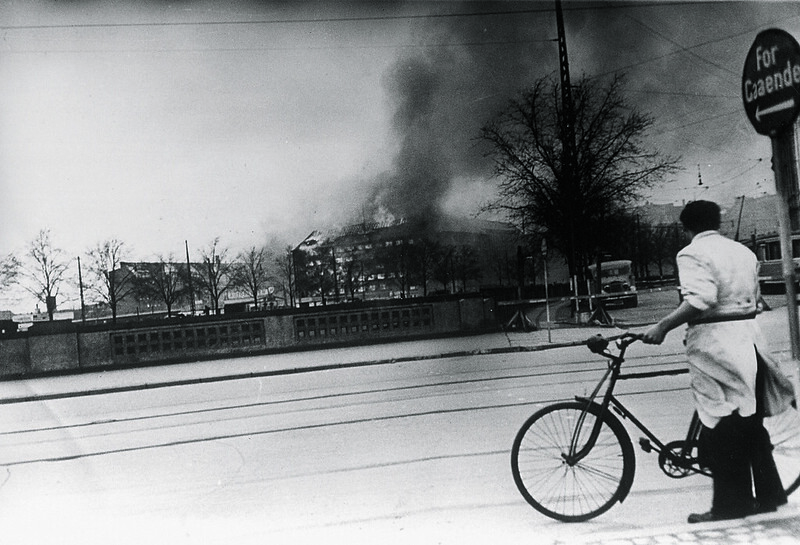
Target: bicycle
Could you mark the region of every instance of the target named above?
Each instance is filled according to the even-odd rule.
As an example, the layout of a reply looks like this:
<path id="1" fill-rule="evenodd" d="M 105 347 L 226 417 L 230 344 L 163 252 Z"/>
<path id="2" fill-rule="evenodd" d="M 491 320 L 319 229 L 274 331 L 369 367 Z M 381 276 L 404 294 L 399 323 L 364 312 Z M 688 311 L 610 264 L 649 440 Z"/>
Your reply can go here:
<path id="1" fill-rule="evenodd" d="M 710 471 L 701 465 L 697 456 L 698 437 L 702 426 L 695 411 L 684 439 L 663 443 L 613 395 L 617 380 L 647 378 L 688 373 L 688 369 L 672 369 L 648 372 L 622 374 L 621 369 L 627 347 L 638 339 L 630 334 L 617 338 L 617 355 L 607 350 L 611 340 L 598 335 L 587 340 L 586 344 L 591 351 L 608 358 L 608 368 L 589 397 L 576 396 L 574 401 L 559 402 L 541 409 L 528 418 L 515 437 L 511 455 L 512 471 L 516 485 L 529 504 L 548 517 L 565 522 L 582 522 L 598 516 L 626 498 L 632 486 L 635 472 L 635 456 L 633 444 L 626 428 L 612 410 L 622 418 L 628 420 L 645 435 L 638 441 L 645 452 L 657 452 L 660 468 L 668 477 L 681 478 L 694 474 L 710 475 Z M 764 418 L 774 446 L 773 455 L 787 494 L 794 492 L 800 485 L 800 419 L 796 411 L 787 411 L 783 416 Z M 599 395 L 605 382 L 607 386 L 604 393 Z"/>

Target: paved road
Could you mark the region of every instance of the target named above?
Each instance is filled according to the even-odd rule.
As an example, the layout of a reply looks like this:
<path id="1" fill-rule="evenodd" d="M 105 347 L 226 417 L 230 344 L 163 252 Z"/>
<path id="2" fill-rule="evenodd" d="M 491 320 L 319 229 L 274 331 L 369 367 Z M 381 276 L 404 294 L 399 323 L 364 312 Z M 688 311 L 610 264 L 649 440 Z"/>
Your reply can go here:
<path id="1" fill-rule="evenodd" d="M 614 328 L 553 330 L 554 350 L 539 350 L 548 344 L 544 332 L 515 333 L 241 359 L 0 384 L 0 400 L 6 400 L 0 412 L 0 522 L 4 544 L 55 543 L 247 544 L 252 543 L 602 543 L 687 534 L 685 514 L 707 508 L 710 483 L 701 477 L 672 481 L 659 472 L 653 456 L 638 452 L 637 477 L 628 500 L 592 522 L 568 526 L 548 519 L 530 508 L 517 492 L 510 474 L 509 451 L 515 432 L 532 410 L 551 402 L 587 392 L 603 365 L 575 342 L 595 332 L 618 333 Z M 623 400 L 657 433 L 668 437 L 682 434 L 690 409 L 684 376 L 621 385 Z M 637 346 L 629 362 L 633 369 L 680 365 L 683 357 L 679 334 L 660 347 Z M 795 519 L 784 514 L 763 523 L 785 525 Z M 782 314 L 765 316 L 773 334 Z"/>

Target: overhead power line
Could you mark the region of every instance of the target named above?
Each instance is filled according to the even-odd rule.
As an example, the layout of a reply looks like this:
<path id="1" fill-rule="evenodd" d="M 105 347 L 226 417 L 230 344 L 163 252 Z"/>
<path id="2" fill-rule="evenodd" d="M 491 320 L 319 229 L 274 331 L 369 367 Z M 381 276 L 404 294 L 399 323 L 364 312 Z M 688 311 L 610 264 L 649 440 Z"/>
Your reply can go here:
<path id="1" fill-rule="evenodd" d="M 741 95 L 733 95 L 717 94 L 693 92 L 684 92 L 670 91 L 655 89 L 626 89 L 626 93 L 648 94 L 655 95 L 684 96 L 694 98 L 715 98 L 736 99 L 740 99 Z"/>
<path id="2" fill-rule="evenodd" d="M 730 75 L 738 76 L 738 74 L 726 67 L 710 60 L 700 55 L 693 51 L 694 47 L 691 48 L 683 46 L 676 41 L 636 18 L 629 15 L 627 17 L 645 28 L 658 37 L 678 47 L 678 52 L 686 53 L 701 61 L 706 63 Z"/>
<path id="3" fill-rule="evenodd" d="M 662 59 L 684 52 L 697 56 L 702 60 L 723 70 L 732 73 L 728 69 L 721 67 L 691 51 L 709 45 L 746 36 L 752 36 L 754 32 L 766 26 L 770 26 L 773 24 L 778 24 L 778 21 L 757 27 L 726 35 L 687 46 L 683 46 L 664 36 L 635 18 L 629 17 L 639 23 L 659 37 L 667 40 L 678 48 L 664 54 L 639 61 L 604 72 L 595 74 L 596 77 L 602 77 L 621 72 Z M 800 18 L 800 15 L 792 17 L 789 20 Z"/>
<path id="4" fill-rule="evenodd" d="M 316 18 L 295 18 L 218 21 L 174 21 L 107 23 L 65 23 L 18 25 L 0 25 L 0 30 L 29 30 L 83 28 L 163 27 L 192 26 L 223 26 L 330 23 L 367 22 L 381 21 L 478 17 L 517 15 L 555 12 L 555 8 L 548 3 L 547 7 L 530 8 L 517 10 L 506 10 L 454 13 L 405 14 L 391 15 L 326 17 Z M 661 1 L 612 4 L 566 6 L 563 11 L 596 11 L 616 9 L 664 6 L 697 5 L 698 1 L 688 1 L 679 2 Z"/>
<path id="5" fill-rule="evenodd" d="M 713 120 L 740 114 L 742 113 L 739 109 L 708 116 L 702 119 L 696 119 L 693 121 L 674 127 L 666 127 L 656 131 L 652 134 L 663 134 L 677 131 L 688 127 L 706 123 Z"/>
<path id="6" fill-rule="evenodd" d="M 324 50 L 412 49 L 444 48 L 451 47 L 476 47 L 542 43 L 555 42 L 554 38 L 546 39 L 516 40 L 504 40 L 471 42 L 427 43 L 411 44 L 407 43 L 401 44 L 342 45 L 335 45 L 313 46 L 309 45 L 287 46 L 220 47 L 177 48 L 154 48 L 132 49 L 128 48 L 110 49 L 14 49 L 2 51 L 6 54 L 32 54 L 36 53 L 51 54 L 109 53 L 153 53 L 182 52 L 186 53 L 197 52 L 235 52 L 258 51 L 290 51 L 301 50 L 305 51 Z"/>

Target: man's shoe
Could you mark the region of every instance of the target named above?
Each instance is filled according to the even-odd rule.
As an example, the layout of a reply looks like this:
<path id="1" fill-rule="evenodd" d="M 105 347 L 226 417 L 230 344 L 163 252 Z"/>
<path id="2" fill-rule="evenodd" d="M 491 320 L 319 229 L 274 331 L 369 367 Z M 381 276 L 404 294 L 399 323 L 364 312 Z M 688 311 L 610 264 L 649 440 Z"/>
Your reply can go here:
<path id="1" fill-rule="evenodd" d="M 751 512 L 738 514 L 730 513 L 716 513 L 713 511 L 709 511 L 704 513 L 696 513 L 690 514 L 687 520 L 691 524 L 735 519 L 744 517 L 753 513 Z"/>
<path id="2" fill-rule="evenodd" d="M 758 504 L 754 510 L 754 514 L 758 514 L 776 512 L 778 506 L 775 504 Z"/>
<path id="3" fill-rule="evenodd" d="M 703 513 L 693 513 L 688 516 L 688 523 L 692 524 L 696 523 L 709 522 L 716 520 L 714 513 L 711 511 Z"/>
<path id="4" fill-rule="evenodd" d="M 779 507 L 788 503 L 788 499 L 785 495 L 781 495 L 778 499 L 767 499 L 759 501 L 758 498 L 755 502 L 754 509 L 754 514 L 769 513 L 776 512 Z"/>

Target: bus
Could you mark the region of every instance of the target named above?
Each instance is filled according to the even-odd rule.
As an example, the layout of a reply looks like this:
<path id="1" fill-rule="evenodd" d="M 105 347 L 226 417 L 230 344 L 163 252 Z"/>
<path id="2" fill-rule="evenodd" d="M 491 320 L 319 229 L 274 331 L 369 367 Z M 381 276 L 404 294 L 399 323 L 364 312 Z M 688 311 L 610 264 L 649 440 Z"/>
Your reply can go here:
<path id="1" fill-rule="evenodd" d="M 600 280 L 601 292 L 594 297 L 605 305 L 619 305 L 625 308 L 638 306 L 638 295 L 636 290 L 635 279 L 632 269 L 632 262 L 628 260 L 601 261 L 600 268 Z M 596 284 L 597 272 L 597 265 L 593 264 L 588 267 L 592 282 L 590 284 L 593 290 Z"/>
<path id="2" fill-rule="evenodd" d="M 768 294 L 785 293 L 785 281 L 783 275 L 783 266 L 780 239 L 779 235 L 769 235 L 752 240 L 752 248 L 758 258 L 760 264 L 759 275 L 759 282 L 762 293 Z M 800 233 L 793 233 L 792 238 L 792 245 L 793 261 L 796 280 L 800 278 Z"/>

